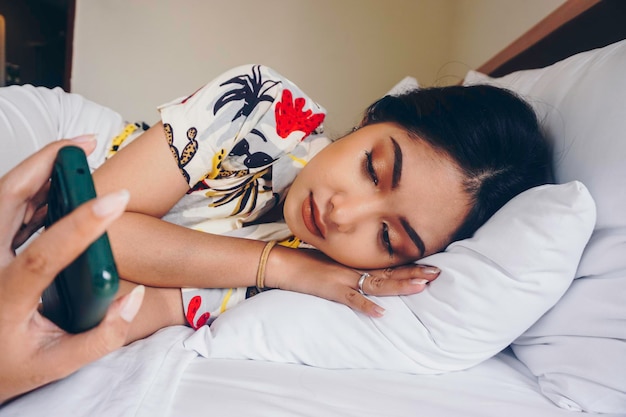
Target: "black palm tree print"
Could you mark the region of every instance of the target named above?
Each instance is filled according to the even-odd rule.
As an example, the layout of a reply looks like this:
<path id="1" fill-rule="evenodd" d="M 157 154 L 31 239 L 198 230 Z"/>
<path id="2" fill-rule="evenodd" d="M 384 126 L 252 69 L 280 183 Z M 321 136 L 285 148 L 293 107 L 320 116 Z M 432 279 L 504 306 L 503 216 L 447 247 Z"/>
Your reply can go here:
<path id="1" fill-rule="evenodd" d="M 281 81 L 267 80 L 263 81 L 260 69 L 261 65 L 255 65 L 252 69 L 252 74 L 246 74 L 235 77 L 219 85 L 224 86 L 228 84 L 237 84 L 242 87 L 236 88 L 229 91 L 222 95 L 216 102 L 214 106 L 214 115 L 225 105 L 232 101 L 244 100 L 244 103 L 240 110 L 236 113 L 232 120 L 233 121 L 242 116 L 249 116 L 258 103 L 265 101 L 273 102 L 274 97 L 265 93 Z"/>
<path id="2" fill-rule="evenodd" d="M 252 213 L 256 206 L 259 192 L 271 192 L 271 186 L 266 186 L 260 187 L 259 180 L 262 179 L 267 183 L 271 182 L 272 174 L 271 167 L 267 167 L 245 179 L 244 183 L 225 189 L 218 189 L 210 190 L 206 192 L 207 197 L 214 197 L 223 196 L 209 205 L 212 207 L 219 207 L 229 203 L 234 200 L 238 200 L 230 216 L 235 216 L 241 213 Z"/>
<path id="3" fill-rule="evenodd" d="M 229 154 L 229 156 L 247 156 L 243 162 L 248 169 L 258 168 L 269 164 L 275 160 L 272 157 L 264 152 L 258 151 L 251 153 L 250 150 L 250 145 L 247 139 L 245 138 L 235 145 Z M 267 140 L 261 131 L 253 128 L 250 133 L 255 135 L 263 140 L 263 142 L 267 142 Z"/>

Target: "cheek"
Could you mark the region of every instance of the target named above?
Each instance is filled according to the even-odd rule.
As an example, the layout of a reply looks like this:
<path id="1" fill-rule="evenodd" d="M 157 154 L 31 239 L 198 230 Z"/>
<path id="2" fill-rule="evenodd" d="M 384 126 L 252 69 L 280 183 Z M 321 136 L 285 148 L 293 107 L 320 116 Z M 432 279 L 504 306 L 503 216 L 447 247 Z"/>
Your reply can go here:
<path id="1" fill-rule="evenodd" d="M 283 217 L 286 224 L 291 232 L 301 239 L 305 238 L 305 236 L 301 236 L 303 229 L 305 229 L 301 215 L 303 197 L 299 194 L 303 194 L 298 191 L 303 189 L 295 187 L 291 187 L 287 195 L 283 207 Z"/>

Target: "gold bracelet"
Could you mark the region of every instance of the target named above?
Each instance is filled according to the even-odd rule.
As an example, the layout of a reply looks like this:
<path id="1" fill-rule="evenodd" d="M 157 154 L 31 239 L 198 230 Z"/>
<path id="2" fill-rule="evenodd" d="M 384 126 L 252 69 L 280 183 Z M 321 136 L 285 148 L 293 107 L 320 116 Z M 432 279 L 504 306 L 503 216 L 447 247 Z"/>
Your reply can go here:
<path id="1" fill-rule="evenodd" d="M 271 250 L 277 243 L 276 239 L 271 241 L 267 242 L 261 254 L 257 271 L 256 281 L 256 285 L 259 290 L 264 289 L 264 283 L 266 264 Z"/>

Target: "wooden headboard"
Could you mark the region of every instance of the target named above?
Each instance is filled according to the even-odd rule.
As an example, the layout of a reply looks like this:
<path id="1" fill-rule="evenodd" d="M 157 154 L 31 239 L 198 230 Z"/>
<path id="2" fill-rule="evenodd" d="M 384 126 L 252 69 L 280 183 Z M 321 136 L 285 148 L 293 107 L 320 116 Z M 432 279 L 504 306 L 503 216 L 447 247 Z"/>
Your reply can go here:
<path id="1" fill-rule="evenodd" d="M 476 70 L 495 77 L 504 75 L 517 70 L 539 68 L 552 64 L 574 54 L 595 48 L 602 47 L 626 38 L 626 0 L 568 0 L 548 16 L 502 51 Z"/>

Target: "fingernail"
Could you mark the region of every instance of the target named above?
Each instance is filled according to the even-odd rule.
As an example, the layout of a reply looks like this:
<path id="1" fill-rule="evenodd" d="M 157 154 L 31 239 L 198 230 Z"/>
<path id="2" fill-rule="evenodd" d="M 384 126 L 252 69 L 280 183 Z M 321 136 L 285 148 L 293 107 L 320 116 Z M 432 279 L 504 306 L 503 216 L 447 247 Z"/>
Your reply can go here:
<path id="1" fill-rule="evenodd" d="M 410 283 L 416 285 L 425 285 L 429 283 L 430 282 L 426 279 L 416 278 L 410 280 Z"/>
<path id="2" fill-rule="evenodd" d="M 433 266 L 420 266 L 420 267 L 425 274 L 438 274 L 442 271 L 438 268 Z"/>
<path id="3" fill-rule="evenodd" d="M 384 315 L 385 311 L 385 309 L 379 306 L 375 306 L 374 309 L 374 311 L 377 317 L 382 317 Z"/>
<path id="4" fill-rule="evenodd" d="M 84 143 L 94 141 L 96 140 L 96 135 L 94 134 L 87 134 L 83 135 L 70 139 L 73 142 L 80 143 Z"/>
<path id="5" fill-rule="evenodd" d="M 134 319 L 138 312 L 142 303 L 143 298 L 145 293 L 145 288 L 142 284 L 133 289 L 124 302 L 120 311 L 120 317 L 124 320 L 130 323 Z"/>
<path id="6" fill-rule="evenodd" d="M 97 200 L 93 206 L 93 212 L 98 216 L 103 218 L 123 211 L 128 203 L 130 196 L 128 190 L 122 190 L 117 192 L 111 193 L 97 199 Z"/>

